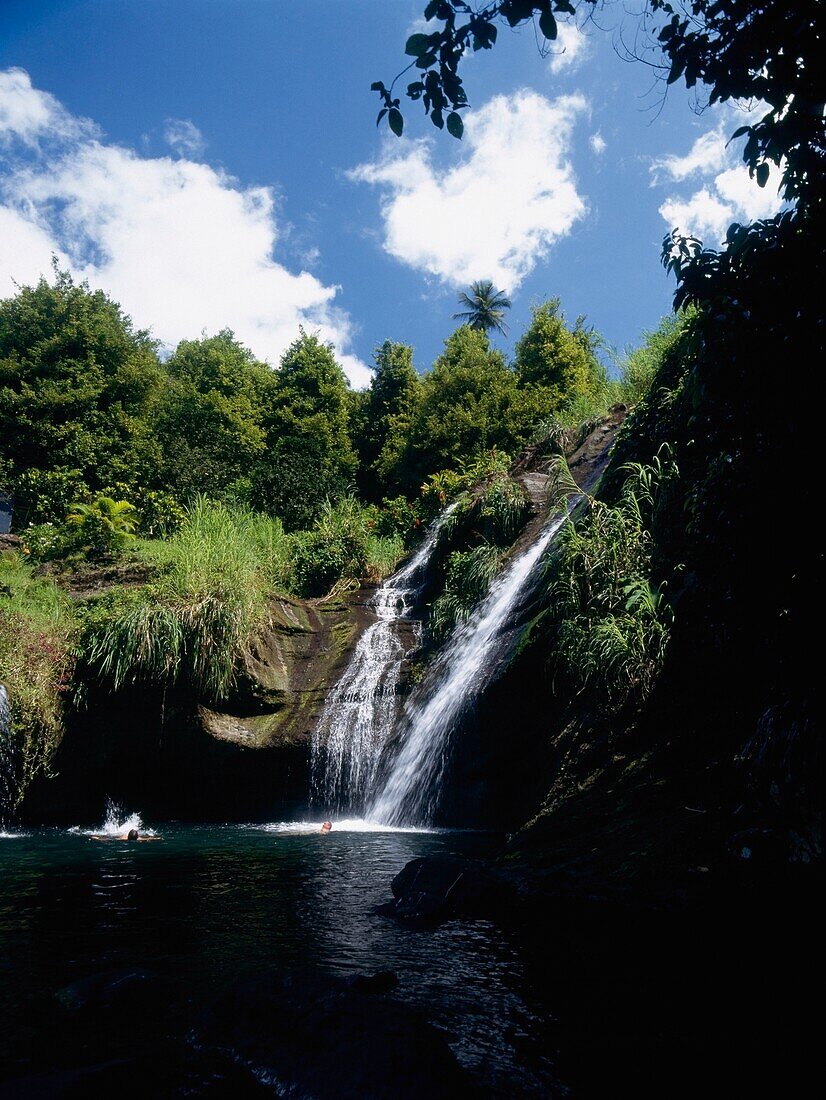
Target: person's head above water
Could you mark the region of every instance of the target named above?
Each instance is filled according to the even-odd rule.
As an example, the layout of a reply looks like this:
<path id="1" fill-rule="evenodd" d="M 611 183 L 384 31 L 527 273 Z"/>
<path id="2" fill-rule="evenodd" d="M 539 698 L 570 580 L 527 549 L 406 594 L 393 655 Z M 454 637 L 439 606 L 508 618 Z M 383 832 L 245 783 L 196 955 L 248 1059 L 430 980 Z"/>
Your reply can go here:
<path id="1" fill-rule="evenodd" d="M 332 828 L 332 823 L 329 821 L 324 821 L 321 828 L 321 833 L 328 833 Z"/>
<path id="2" fill-rule="evenodd" d="M 128 831 L 127 836 L 127 841 L 137 841 L 139 838 L 139 834 L 137 829 L 133 828 Z"/>

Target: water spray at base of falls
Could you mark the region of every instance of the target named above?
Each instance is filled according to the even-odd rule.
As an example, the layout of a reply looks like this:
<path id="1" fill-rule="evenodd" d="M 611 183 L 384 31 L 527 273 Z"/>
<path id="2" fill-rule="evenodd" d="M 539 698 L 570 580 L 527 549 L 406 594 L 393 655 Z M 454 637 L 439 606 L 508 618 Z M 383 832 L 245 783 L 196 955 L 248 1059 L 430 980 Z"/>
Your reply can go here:
<path id="1" fill-rule="evenodd" d="M 397 632 L 399 621 L 409 617 L 445 520 L 455 508 L 455 504 L 444 511 L 430 527 L 424 540 L 406 565 L 382 584 L 372 599 L 372 608 L 378 619 L 362 635 L 344 674 L 329 694 L 312 743 L 312 800 L 331 812 L 360 811 L 374 791 L 385 741 L 396 720 L 398 708 L 397 694 L 404 662 L 411 652 Z"/>
<path id="2" fill-rule="evenodd" d="M 512 611 L 520 602 L 545 551 L 566 522 L 573 506 L 581 498 L 575 497 L 567 510 L 554 516 L 533 544 L 512 560 L 495 582 L 470 619 L 457 628 L 426 679 L 422 692 L 411 698 L 402 734 L 403 743 L 380 792 L 369 805 L 368 816 L 373 820 L 391 825 L 423 825 L 431 822 L 437 809 L 450 747 L 451 736 L 469 703 L 487 687 L 496 672 L 502 632 Z"/>

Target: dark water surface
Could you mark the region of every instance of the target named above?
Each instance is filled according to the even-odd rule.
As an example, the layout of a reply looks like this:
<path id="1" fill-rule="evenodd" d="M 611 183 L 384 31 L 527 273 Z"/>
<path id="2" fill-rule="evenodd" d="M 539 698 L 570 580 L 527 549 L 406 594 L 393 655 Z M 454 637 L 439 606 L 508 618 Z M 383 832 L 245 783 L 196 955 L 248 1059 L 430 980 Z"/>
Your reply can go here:
<path id="1" fill-rule="evenodd" d="M 236 979 L 275 967 L 310 967 L 335 976 L 394 969 L 400 984 L 391 996 L 418 1009 L 445 1034 L 457 1058 L 495 1095 L 559 1094 L 542 1035 L 544 1023 L 510 935 L 486 922 L 449 923 L 433 931 L 412 930 L 374 912 L 374 907 L 390 898 L 390 879 L 413 857 L 442 854 L 487 855 L 496 839 L 481 834 L 354 831 L 337 827 L 331 834 L 258 826 L 202 826 L 156 825 L 164 841 L 152 843 L 97 842 L 83 833 L 48 828 L 0 840 L 0 1081 L 38 1073 L 43 1028 L 62 988 L 97 973 L 122 967 L 140 967 L 163 975 L 177 998 L 198 1005 Z"/>

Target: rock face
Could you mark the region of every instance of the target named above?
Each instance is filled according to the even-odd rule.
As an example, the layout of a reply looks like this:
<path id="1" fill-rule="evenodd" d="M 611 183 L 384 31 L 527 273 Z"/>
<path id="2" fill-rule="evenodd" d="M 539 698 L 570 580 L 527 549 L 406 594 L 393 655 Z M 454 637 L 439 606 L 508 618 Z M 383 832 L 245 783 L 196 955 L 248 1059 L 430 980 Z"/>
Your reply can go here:
<path id="1" fill-rule="evenodd" d="M 271 607 L 272 625 L 251 656 L 235 697 L 221 711 L 199 706 L 197 715 L 205 732 L 220 741 L 251 749 L 308 744 L 324 703 L 326 693 L 339 676 L 360 633 L 372 621 L 367 605 L 374 589 L 362 588 L 347 599 L 303 601 L 280 598 Z"/>
<path id="2" fill-rule="evenodd" d="M 296 816 L 305 810 L 309 788 L 310 739 L 327 691 L 344 669 L 352 646 L 372 617 L 367 607 L 373 590 L 365 586 L 344 598 L 309 601 L 279 599 L 272 606 L 272 624 L 248 662 L 232 698 L 221 710 L 193 705 L 191 699 L 147 686 L 130 688 L 113 696 L 91 696 L 89 707 L 73 716 L 48 779 L 40 778 L 28 789 L 22 812 L 24 820 L 48 823 L 101 820 L 107 798 L 126 808 L 140 810 L 146 819 L 245 820 L 276 820 Z"/>

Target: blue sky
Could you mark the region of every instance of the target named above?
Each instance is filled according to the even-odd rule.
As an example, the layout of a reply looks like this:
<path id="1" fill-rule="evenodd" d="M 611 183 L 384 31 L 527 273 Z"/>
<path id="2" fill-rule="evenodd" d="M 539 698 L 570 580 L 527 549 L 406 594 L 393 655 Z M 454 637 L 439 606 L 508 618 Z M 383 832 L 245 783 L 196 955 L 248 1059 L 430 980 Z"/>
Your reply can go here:
<path id="1" fill-rule="evenodd" d="M 3 0 L 0 52 L 0 296 L 47 271 L 52 250 L 77 275 L 106 290 L 167 345 L 227 326 L 271 363 L 303 326 L 331 340 L 355 385 L 364 383 L 375 345 L 388 338 L 411 343 L 420 370 L 429 367 L 453 327 L 457 293 L 475 278 L 492 278 L 512 294 L 511 337 L 498 343 L 509 354 L 529 319 L 531 303 L 558 295 L 570 320 L 582 312 L 619 349 L 635 343 L 670 307 L 672 288 L 658 261 L 662 236 L 676 223 L 714 243 L 731 221 L 769 214 L 777 204 L 773 187 L 757 190 L 724 140 L 740 121 L 728 107 L 697 115 L 683 89 L 664 92 L 649 66 L 620 59 L 617 36 L 634 31 L 615 6 L 599 18 L 607 28 L 564 26 L 561 44 L 542 58 L 532 29 L 501 33 L 495 50 L 467 58 L 464 75 L 471 106 L 462 143 L 436 131 L 416 104 L 407 105 L 405 136 L 400 142 L 373 125 L 378 104 L 368 85 L 401 69 L 405 37 L 417 28 L 425 0 Z"/>

